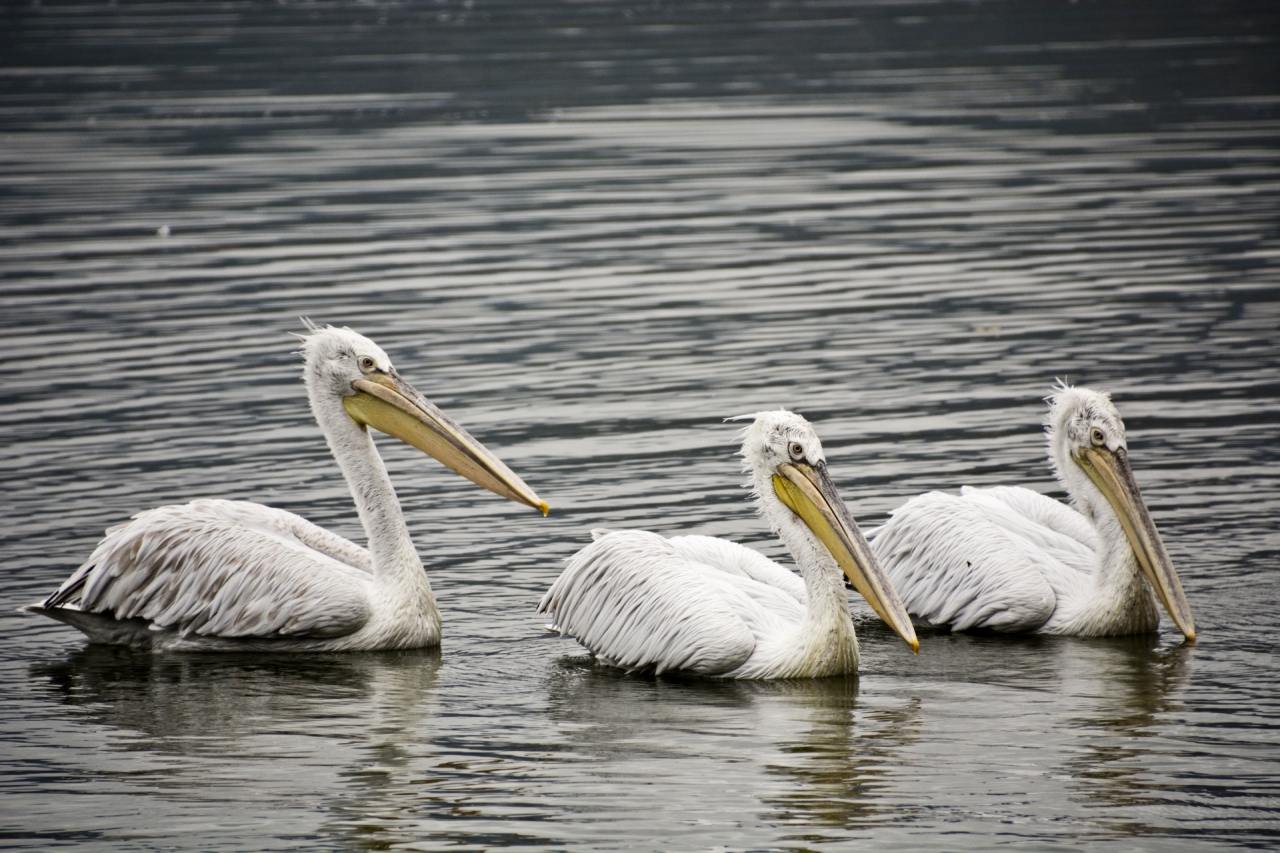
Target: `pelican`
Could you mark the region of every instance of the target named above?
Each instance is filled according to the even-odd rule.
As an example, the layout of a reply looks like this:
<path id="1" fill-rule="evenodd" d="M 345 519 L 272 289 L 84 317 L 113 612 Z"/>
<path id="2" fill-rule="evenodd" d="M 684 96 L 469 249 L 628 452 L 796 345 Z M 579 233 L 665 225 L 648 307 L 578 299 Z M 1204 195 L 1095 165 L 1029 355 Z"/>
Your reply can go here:
<path id="1" fill-rule="evenodd" d="M 385 352 L 370 340 L 346 328 L 308 326 L 309 333 L 301 336 L 305 386 L 313 413 L 351 489 L 368 542 L 368 550 L 288 512 L 249 502 L 207 499 L 149 510 L 108 531 L 91 555 L 54 594 L 25 609 L 65 622 L 88 634 L 90 641 L 162 650 L 254 650 L 315 651 L 414 648 L 438 645 L 442 622 L 433 592 L 411 539 L 396 496 L 368 428 L 372 427 L 427 453 L 466 478 L 502 496 L 547 512 L 549 507 L 502 462 L 399 376 Z"/>
<path id="2" fill-rule="evenodd" d="M 917 651 L 919 647 L 908 614 L 830 480 L 821 443 L 808 421 L 796 414 L 782 410 L 758 413 L 743 433 L 742 454 L 759 511 L 768 519 L 799 565 L 801 577 L 757 552 L 727 540 L 702 536 L 666 537 L 641 530 L 593 531 L 594 541 L 575 554 L 539 604 L 538 611 L 554 613 L 552 629 L 573 636 L 602 663 L 632 671 L 677 672 L 737 679 L 803 678 L 855 673 L 858 665 L 858 647 L 841 570 L 881 617 Z"/>
<path id="3" fill-rule="evenodd" d="M 962 488 L 959 496 L 934 491 L 915 497 L 893 512 L 890 521 L 870 534 L 873 546 L 911 614 L 927 623 L 960 631 L 972 629 L 1085 636 L 1126 635 L 1156 631 L 1160 620 L 1156 597 L 1187 639 L 1194 640 L 1195 631 L 1189 603 L 1131 472 L 1123 422 L 1107 394 L 1060 383 L 1050 397 L 1046 429 L 1051 465 L 1077 509 L 1022 487 Z"/>

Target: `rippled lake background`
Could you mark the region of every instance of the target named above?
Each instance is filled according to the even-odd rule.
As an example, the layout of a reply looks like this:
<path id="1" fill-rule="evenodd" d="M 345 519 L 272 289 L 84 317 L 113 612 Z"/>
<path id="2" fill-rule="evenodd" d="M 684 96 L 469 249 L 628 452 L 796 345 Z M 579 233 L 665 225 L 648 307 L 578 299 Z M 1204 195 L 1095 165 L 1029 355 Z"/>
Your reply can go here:
<path id="1" fill-rule="evenodd" d="M 443 2 L 8 4 L 0 12 L 0 289 L 4 318 L 0 549 L 0 848 L 110 850 L 616 850 L 1192 850 L 1269 847 L 1280 841 L 1277 633 L 1280 628 L 1280 13 L 1274 3 Z M 1201 639 L 1191 648 L 1175 633 L 1111 640 L 926 635 L 917 658 L 856 600 L 864 661 L 860 678 L 764 685 L 657 680 L 596 669 L 573 643 L 547 634 L 532 609 L 567 557 L 601 524 L 729 536 L 783 557 L 744 497 L 730 416 L 785 404 L 816 423 L 844 498 L 865 529 L 920 490 L 1019 482 L 1060 497 L 1044 459 L 1041 400 L 1057 376 L 1111 391 L 1126 420 L 1134 469 L 1192 602 Z M 273 503 L 355 539 L 362 536 L 347 490 L 306 408 L 294 341 L 301 316 L 358 329 L 380 341 L 405 375 L 509 463 L 554 507 L 550 518 L 491 496 L 396 442 L 380 442 L 445 616 L 444 649 L 424 653 L 294 657 L 157 655 L 89 646 L 70 628 L 13 612 L 48 593 L 89 553 L 102 530 L 145 508 L 209 495 Z"/>

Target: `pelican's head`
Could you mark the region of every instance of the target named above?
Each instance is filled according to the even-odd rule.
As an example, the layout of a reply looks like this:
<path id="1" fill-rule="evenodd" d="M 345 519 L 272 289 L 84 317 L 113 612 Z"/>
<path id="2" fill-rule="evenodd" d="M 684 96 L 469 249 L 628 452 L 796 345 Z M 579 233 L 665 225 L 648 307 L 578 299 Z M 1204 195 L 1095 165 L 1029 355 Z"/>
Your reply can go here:
<path id="1" fill-rule="evenodd" d="M 1052 458 L 1057 474 L 1082 510 L 1096 524 L 1105 521 L 1110 508 L 1131 547 L 1141 570 L 1176 625 L 1189 640 L 1195 637 L 1194 623 L 1186 596 L 1135 481 L 1127 457 L 1127 446 L 1123 422 L 1107 394 L 1061 383 L 1047 400 L 1049 407 L 1046 430 Z"/>
<path id="2" fill-rule="evenodd" d="M 812 426 L 804 417 L 786 410 L 759 412 L 743 431 L 742 453 L 745 470 L 752 474 L 753 486 L 763 511 L 786 541 L 788 528 L 802 527 L 832 559 L 878 615 L 917 652 L 919 644 L 905 607 L 831 481 L 822 446 Z"/>
<path id="3" fill-rule="evenodd" d="M 347 328 L 325 327 L 312 328 L 309 334 L 301 336 L 301 351 L 305 360 L 304 379 L 309 389 L 327 396 L 339 398 L 354 394 L 353 383 L 372 373 L 394 374 L 394 370 L 388 355 L 373 341 Z"/>
<path id="4" fill-rule="evenodd" d="M 1060 472 L 1068 470 L 1064 464 L 1077 448 L 1103 446 L 1112 451 L 1127 449 L 1124 425 L 1108 394 L 1086 388 L 1069 386 L 1064 383 L 1056 387 L 1053 394 L 1046 398 L 1049 405 L 1049 412 L 1046 422 L 1046 430 L 1055 464 Z"/>
<path id="5" fill-rule="evenodd" d="M 374 342 L 348 328 L 308 326 L 310 333 L 301 337 L 305 363 L 304 376 L 313 410 L 323 426 L 336 402 L 341 400 L 343 414 L 362 430 L 370 426 L 424 451 L 466 478 L 506 498 L 537 508 L 546 514 L 550 508 L 499 459 L 398 375 L 386 353 Z"/>

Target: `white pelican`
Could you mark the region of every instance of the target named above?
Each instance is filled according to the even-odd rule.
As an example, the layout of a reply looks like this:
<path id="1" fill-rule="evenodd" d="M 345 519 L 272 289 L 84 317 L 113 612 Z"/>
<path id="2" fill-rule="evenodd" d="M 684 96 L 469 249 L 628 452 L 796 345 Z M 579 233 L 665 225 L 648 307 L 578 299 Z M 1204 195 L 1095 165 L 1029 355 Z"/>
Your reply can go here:
<path id="1" fill-rule="evenodd" d="M 893 512 L 891 520 L 870 535 L 873 546 L 912 615 L 930 624 L 958 630 L 977 629 L 1087 636 L 1125 635 L 1155 631 L 1160 623 L 1156 595 L 1188 641 L 1196 636 L 1189 603 L 1132 475 L 1122 419 L 1106 394 L 1061 384 L 1050 397 L 1046 428 L 1051 465 L 1079 512 L 1038 493 L 1021 487 L 962 488 L 960 496 L 931 492 L 915 497 Z"/>
<path id="2" fill-rule="evenodd" d="M 574 555 L 537 607 L 539 612 L 553 612 L 553 630 L 573 636 L 603 663 L 633 671 L 675 671 L 728 678 L 760 679 L 810 677 L 855 673 L 858 665 L 858 646 L 845 592 L 842 570 L 877 613 L 917 651 L 919 647 L 908 614 L 830 480 L 821 444 L 809 423 L 799 415 L 782 410 L 759 413 L 743 433 L 742 454 L 758 507 L 791 552 L 801 570 L 801 577 L 754 551 L 726 540 L 702 536 L 665 537 L 640 530 L 593 531 L 594 541 Z"/>
<path id="3" fill-rule="evenodd" d="M 322 651 L 415 648 L 439 644 L 441 616 L 385 468 L 367 428 L 371 426 L 429 454 L 463 476 L 500 495 L 547 512 L 549 507 L 495 456 L 400 377 L 381 347 L 351 330 L 308 325 L 311 331 L 303 337 L 304 379 L 312 410 L 352 491 L 368 542 L 368 551 L 289 512 L 249 502 L 205 500 L 150 510 L 107 532 L 90 557 L 51 597 L 26 609 L 67 623 L 87 633 L 92 641 L 157 649 Z"/>

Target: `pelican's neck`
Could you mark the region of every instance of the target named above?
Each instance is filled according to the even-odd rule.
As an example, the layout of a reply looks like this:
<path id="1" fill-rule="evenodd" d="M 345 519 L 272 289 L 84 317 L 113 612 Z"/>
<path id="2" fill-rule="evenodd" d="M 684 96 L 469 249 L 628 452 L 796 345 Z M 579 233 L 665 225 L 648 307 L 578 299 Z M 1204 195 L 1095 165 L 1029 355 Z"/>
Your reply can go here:
<path id="1" fill-rule="evenodd" d="M 780 537 L 795 561 L 804 581 L 809 600 L 806 621 L 824 626 L 833 621 L 851 623 L 842 570 L 814 534 L 788 510 L 778 502 L 779 518 L 771 518 Z M 782 516 L 783 511 L 791 517 Z"/>
<path id="2" fill-rule="evenodd" d="M 1114 508 L 1083 474 L 1070 476 L 1064 466 L 1058 468 L 1059 479 L 1071 496 L 1075 506 L 1093 526 L 1097 537 L 1093 574 L 1086 595 L 1062 614 L 1065 620 L 1056 613 L 1051 622 L 1069 626 L 1071 633 L 1087 636 L 1101 636 L 1138 633 L 1155 630 L 1159 622 L 1159 609 L 1154 594 L 1145 580 L 1132 547 Z"/>
<path id="3" fill-rule="evenodd" d="M 425 582 L 425 574 L 404 520 L 400 506 L 383 462 L 368 431 L 355 423 L 347 413 L 340 399 L 332 401 L 317 400 L 313 393 L 312 408 L 333 454 L 347 481 L 355 502 L 358 515 L 365 530 L 375 576 L 381 581 Z"/>
<path id="4" fill-rule="evenodd" d="M 1141 633 L 1156 630 L 1159 622 L 1159 611 L 1154 594 L 1145 580 L 1132 547 L 1113 508 L 1109 504 L 1102 508 L 1095 508 L 1094 519 L 1099 545 L 1096 554 L 1094 585 L 1091 605 L 1083 609 L 1089 613 L 1087 633 L 1098 635 Z"/>
<path id="5" fill-rule="evenodd" d="M 857 672 L 858 646 L 845 590 L 843 572 L 825 547 L 801 520 L 776 498 L 770 476 L 763 482 L 755 482 L 757 504 L 796 562 L 805 585 L 808 601 L 804 620 L 799 627 L 799 636 L 790 638 L 787 643 L 794 649 L 794 659 L 789 662 L 785 675 L 796 677 L 808 677 Z"/>

